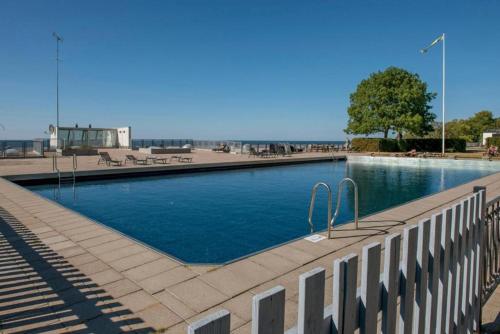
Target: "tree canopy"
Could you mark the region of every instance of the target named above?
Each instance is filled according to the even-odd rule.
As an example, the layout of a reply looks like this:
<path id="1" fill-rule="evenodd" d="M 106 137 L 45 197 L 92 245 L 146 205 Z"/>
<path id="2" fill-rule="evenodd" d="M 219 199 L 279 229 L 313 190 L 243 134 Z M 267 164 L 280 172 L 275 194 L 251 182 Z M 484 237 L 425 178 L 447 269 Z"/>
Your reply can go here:
<path id="1" fill-rule="evenodd" d="M 446 138 L 459 138 L 464 139 L 469 142 L 477 142 L 481 141 L 483 132 L 488 129 L 493 128 L 500 128 L 500 118 L 495 118 L 493 112 L 485 110 L 476 113 L 468 119 L 455 119 L 445 123 L 445 134 Z M 442 125 L 438 124 L 433 132 L 429 133 L 428 137 L 441 138 L 441 133 Z"/>
<path id="2" fill-rule="evenodd" d="M 347 127 L 344 131 L 350 134 L 364 134 L 383 133 L 386 139 L 390 130 L 397 132 L 399 137 L 406 133 L 422 136 L 433 130 L 432 124 L 436 116 L 430 111 L 432 107 L 428 104 L 435 98 L 437 94 L 427 91 L 427 84 L 420 79 L 418 75 L 396 67 L 390 67 L 385 70 L 373 73 L 359 84 L 355 92 L 350 95 L 350 105 L 348 109 L 349 118 Z"/>

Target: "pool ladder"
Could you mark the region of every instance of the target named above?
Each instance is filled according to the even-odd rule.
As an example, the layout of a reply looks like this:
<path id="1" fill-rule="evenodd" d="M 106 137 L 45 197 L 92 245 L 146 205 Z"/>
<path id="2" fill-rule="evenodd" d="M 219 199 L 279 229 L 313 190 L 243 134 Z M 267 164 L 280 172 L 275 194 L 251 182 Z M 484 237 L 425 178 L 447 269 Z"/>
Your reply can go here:
<path id="1" fill-rule="evenodd" d="M 58 162 L 57 155 L 52 156 L 52 165 L 53 171 L 57 173 L 58 179 L 58 186 L 57 190 L 58 196 L 55 196 L 58 198 L 60 194 L 61 183 L 72 183 L 73 187 L 73 193 L 75 197 L 76 170 L 78 166 L 77 158 L 76 154 L 73 154 L 72 159 L 72 170 L 70 175 L 66 176 L 62 175 L 60 170 L 58 167 Z"/>
<path id="2" fill-rule="evenodd" d="M 315 232 L 314 231 L 314 225 L 312 221 L 312 217 L 314 209 L 316 194 L 319 187 L 323 187 L 326 188 L 328 195 L 328 215 L 327 220 L 328 238 L 331 239 L 333 230 L 334 224 L 340 212 L 341 196 L 344 184 L 349 182 L 353 185 L 354 191 L 354 203 L 355 201 L 354 216 L 355 228 L 358 229 L 359 220 L 358 219 L 358 188 L 356 183 L 353 179 L 349 178 L 345 178 L 340 181 L 338 186 L 338 190 L 336 208 L 335 212 L 332 218 L 332 194 L 331 187 L 327 183 L 323 182 L 319 182 L 314 185 L 312 189 L 311 198 L 309 208 L 309 214 L 308 221 L 310 228 L 311 233 Z"/>

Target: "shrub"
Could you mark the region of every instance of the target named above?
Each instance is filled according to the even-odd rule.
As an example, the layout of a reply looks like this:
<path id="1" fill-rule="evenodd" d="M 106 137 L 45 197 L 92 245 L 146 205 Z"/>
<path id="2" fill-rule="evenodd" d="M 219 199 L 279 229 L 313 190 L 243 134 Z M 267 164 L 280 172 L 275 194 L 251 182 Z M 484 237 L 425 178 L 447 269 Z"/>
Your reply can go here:
<path id="1" fill-rule="evenodd" d="M 500 137 L 488 137 L 490 138 L 486 138 L 486 145 L 487 147 L 494 146 L 500 147 Z"/>
<path id="2" fill-rule="evenodd" d="M 408 151 L 414 149 L 418 151 L 427 152 L 440 152 L 442 148 L 442 140 L 437 138 L 416 138 L 414 139 L 408 139 L 404 140 L 406 146 L 404 151 Z M 466 152 L 466 143 L 465 139 L 445 139 L 445 150 L 453 152 Z"/>
<path id="3" fill-rule="evenodd" d="M 399 150 L 397 140 L 393 139 L 375 138 L 354 138 L 352 141 L 352 146 L 353 150 L 357 151 L 366 152 L 398 152 Z"/>
<path id="4" fill-rule="evenodd" d="M 354 138 L 352 141 L 352 147 L 354 151 L 369 152 L 406 152 L 414 149 L 421 152 L 441 152 L 441 139 L 427 138 L 404 139 L 402 140 L 377 138 Z M 445 144 L 446 151 L 459 152 L 465 152 L 466 148 L 466 141 L 463 139 L 446 139 Z M 498 144 L 500 147 L 500 136 L 499 138 Z"/>

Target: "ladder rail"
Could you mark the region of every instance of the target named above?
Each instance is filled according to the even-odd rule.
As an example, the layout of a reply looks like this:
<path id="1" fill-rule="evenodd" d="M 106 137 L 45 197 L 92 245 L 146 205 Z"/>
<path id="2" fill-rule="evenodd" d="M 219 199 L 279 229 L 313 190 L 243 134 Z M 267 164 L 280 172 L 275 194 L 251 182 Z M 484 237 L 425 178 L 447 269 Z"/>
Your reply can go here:
<path id="1" fill-rule="evenodd" d="M 314 231 L 314 225 L 312 221 L 312 215 L 313 215 L 316 196 L 317 191 L 319 187 L 322 187 L 326 188 L 328 195 L 328 212 L 327 225 L 330 235 L 330 224 L 332 217 L 332 193 L 331 188 L 327 183 L 323 182 L 317 182 L 313 187 L 311 194 L 311 198 L 309 208 L 309 212 L 308 221 L 310 228 L 311 233 L 315 232 Z"/>
<path id="2" fill-rule="evenodd" d="M 71 179 L 73 186 L 73 192 L 75 187 L 76 179 L 76 170 L 78 166 L 77 158 L 76 154 L 73 154 L 72 159 L 72 166 L 71 175 L 68 177 L 63 177 L 59 168 L 58 167 L 58 162 L 57 155 L 52 156 L 52 167 L 54 172 L 57 173 L 58 183 L 58 194 L 57 199 L 60 195 L 61 184 L 62 180 L 67 180 L 71 178 Z"/>
<path id="3" fill-rule="evenodd" d="M 338 187 L 337 199 L 336 208 L 335 212 L 331 221 L 331 224 L 332 228 L 340 212 L 341 198 L 344 183 L 350 183 L 353 185 L 354 191 L 354 200 L 355 204 L 354 213 L 355 228 L 358 229 L 359 223 L 359 217 L 358 194 L 358 187 L 356 183 L 353 179 L 349 178 L 345 177 L 347 178 L 342 179 L 339 184 Z"/>

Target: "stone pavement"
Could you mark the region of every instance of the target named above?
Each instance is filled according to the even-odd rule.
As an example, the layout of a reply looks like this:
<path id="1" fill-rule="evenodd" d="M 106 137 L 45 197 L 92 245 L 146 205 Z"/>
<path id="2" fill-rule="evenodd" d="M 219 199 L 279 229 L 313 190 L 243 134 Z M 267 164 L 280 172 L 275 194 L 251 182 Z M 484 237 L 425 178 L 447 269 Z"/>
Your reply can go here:
<path id="1" fill-rule="evenodd" d="M 321 265 L 327 270 L 326 304 L 331 303 L 332 287 L 332 260 L 353 252 L 359 253 L 364 245 L 377 241 L 381 242 L 388 234 L 401 232 L 404 227 L 443 209 L 471 192 L 473 185 L 487 185 L 487 198 L 493 198 L 500 194 L 500 172 L 472 182 L 362 219 L 358 231 L 350 224 L 336 228 L 334 239 L 314 243 L 300 239 L 223 266 L 191 266 L 183 264 L 119 233 L 5 180 L 0 179 L 0 280 L 0 329 L 6 333 L 25 333 L 31 330 L 78 333 L 95 332 L 99 333 L 164 331 L 170 333 L 185 333 L 188 324 L 223 307 L 231 312 L 231 328 L 233 332 L 250 333 L 252 296 L 279 284 L 286 288 L 286 310 L 285 325 L 287 329 L 294 325 L 297 317 L 298 275 Z"/>

